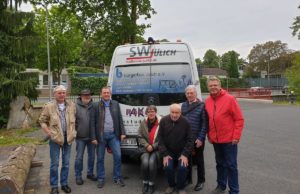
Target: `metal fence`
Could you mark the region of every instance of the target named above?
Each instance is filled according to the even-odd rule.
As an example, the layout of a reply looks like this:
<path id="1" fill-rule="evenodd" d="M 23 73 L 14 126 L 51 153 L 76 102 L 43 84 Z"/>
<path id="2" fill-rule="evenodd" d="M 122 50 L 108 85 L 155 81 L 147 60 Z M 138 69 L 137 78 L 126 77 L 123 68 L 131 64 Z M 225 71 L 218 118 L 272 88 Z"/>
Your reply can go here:
<path id="1" fill-rule="evenodd" d="M 286 78 L 246 78 L 246 81 L 249 83 L 250 87 L 256 87 L 256 86 L 275 89 L 280 89 L 284 87 L 286 85 L 288 85 L 288 82 Z"/>

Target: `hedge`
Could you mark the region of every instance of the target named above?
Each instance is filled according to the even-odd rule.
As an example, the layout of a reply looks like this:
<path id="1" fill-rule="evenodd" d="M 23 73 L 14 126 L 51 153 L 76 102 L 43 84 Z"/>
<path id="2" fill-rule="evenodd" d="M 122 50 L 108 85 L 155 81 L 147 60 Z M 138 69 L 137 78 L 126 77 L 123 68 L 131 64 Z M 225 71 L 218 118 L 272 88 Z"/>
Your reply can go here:
<path id="1" fill-rule="evenodd" d="M 99 69 L 90 67 L 71 66 L 71 67 L 68 68 L 68 72 L 70 76 L 71 86 L 71 95 L 78 95 L 82 89 L 90 89 L 93 94 L 96 95 L 100 94 L 100 89 L 108 84 L 107 83 L 108 78 L 90 77 L 77 77 L 76 74 L 79 73 L 100 73 L 104 72 Z"/>
<path id="2" fill-rule="evenodd" d="M 245 88 L 249 87 L 249 83 L 244 79 L 236 78 L 220 78 L 221 82 L 222 89 L 223 88 L 225 89 L 230 88 Z M 206 77 L 202 77 L 201 79 L 200 77 L 201 92 L 208 92 L 207 83 L 207 79 Z"/>

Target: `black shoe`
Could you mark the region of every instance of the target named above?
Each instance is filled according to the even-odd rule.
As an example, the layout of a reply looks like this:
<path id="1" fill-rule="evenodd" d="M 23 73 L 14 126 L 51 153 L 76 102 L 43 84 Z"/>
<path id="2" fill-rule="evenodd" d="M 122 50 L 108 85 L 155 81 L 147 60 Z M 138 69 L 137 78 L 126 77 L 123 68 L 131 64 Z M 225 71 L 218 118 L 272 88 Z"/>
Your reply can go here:
<path id="1" fill-rule="evenodd" d="M 87 178 L 93 181 L 97 181 L 97 177 L 94 175 L 87 175 Z"/>
<path id="2" fill-rule="evenodd" d="M 67 185 L 63 186 L 60 188 L 66 193 L 71 193 L 71 188 Z"/>
<path id="3" fill-rule="evenodd" d="M 51 194 L 59 194 L 58 188 L 52 188 L 51 190 Z"/>
<path id="4" fill-rule="evenodd" d="M 198 191 L 202 190 L 204 186 L 204 182 L 199 182 L 195 185 L 194 190 L 194 191 Z"/>
<path id="5" fill-rule="evenodd" d="M 126 186 L 125 185 L 125 184 L 122 179 L 118 179 L 114 180 L 114 183 L 122 187 Z"/>
<path id="6" fill-rule="evenodd" d="M 143 183 L 142 194 L 147 194 L 148 193 L 148 189 L 149 187 L 148 183 Z"/>
<path id="7" fill-rule="evenodd" d="M 147 194 L 148 192 L 149 185 L 146 183 L 144 183 L 143 186 L 142 192 L 143 194 Z"/>
<path id="8" fill-rule="evenodd" d="M 83 183 L 83 181 L 81 177 L 77 177 L 76 180 L 76 184 L 78 185 L 82 185 Z"/>
<path id="9" fill-rule="evenodd" d="M 97 186 L 99 188 L 103 188 L 104 186 L 104 180 L 99 180 Z"/>
<path id="10" fill-rule="evenodd" d="M 155 185 L 149 185 L 148 194 L 154 194 L 155 189 L 154 186 Z"/>

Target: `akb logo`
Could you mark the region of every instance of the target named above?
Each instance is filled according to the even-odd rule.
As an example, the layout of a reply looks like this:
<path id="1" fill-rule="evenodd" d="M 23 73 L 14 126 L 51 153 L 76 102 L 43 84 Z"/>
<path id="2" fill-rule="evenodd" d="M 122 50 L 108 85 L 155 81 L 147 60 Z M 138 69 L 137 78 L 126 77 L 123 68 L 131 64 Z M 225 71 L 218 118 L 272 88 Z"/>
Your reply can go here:
<path id="1" fill-rule="evenodd" d="M 155 49 L 151 49 L 151 46 L 149 45 L 150 46 L 132 47 L 130 48 L 130 52 L 131 54 L 129 58 L 127 58 L 127 60 L 142 59 L 150 59 L 154 56 L 175 56 L 176 54 L 176 50 L 167 50 Z"/>

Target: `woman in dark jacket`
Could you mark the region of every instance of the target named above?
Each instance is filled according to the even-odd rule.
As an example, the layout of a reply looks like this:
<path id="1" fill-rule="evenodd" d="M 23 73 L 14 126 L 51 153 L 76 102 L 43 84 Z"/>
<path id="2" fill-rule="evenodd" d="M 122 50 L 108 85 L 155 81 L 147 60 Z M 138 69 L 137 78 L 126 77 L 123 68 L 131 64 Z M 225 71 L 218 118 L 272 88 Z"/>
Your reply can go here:
<path id="1" fill-rule="evenodd" d="M 157 114 L 157 110 L 156 106 L 152 105 L 151 105 L 146 108 L 147 117 L 141 123 L 139 129 L 139 141 L 141 145 L 141 146 L 145 148 L 145 153 L 142 154 L 141 159 L 141 166 L 143 181 L 143 194 L 153 194 L 154 192 L 154 181 L 156 176 L 158 165 L 161 163 L 159 154 L 158 149 L 158 144 L 157 133 L 158 135 L 160 117 Z"/>

